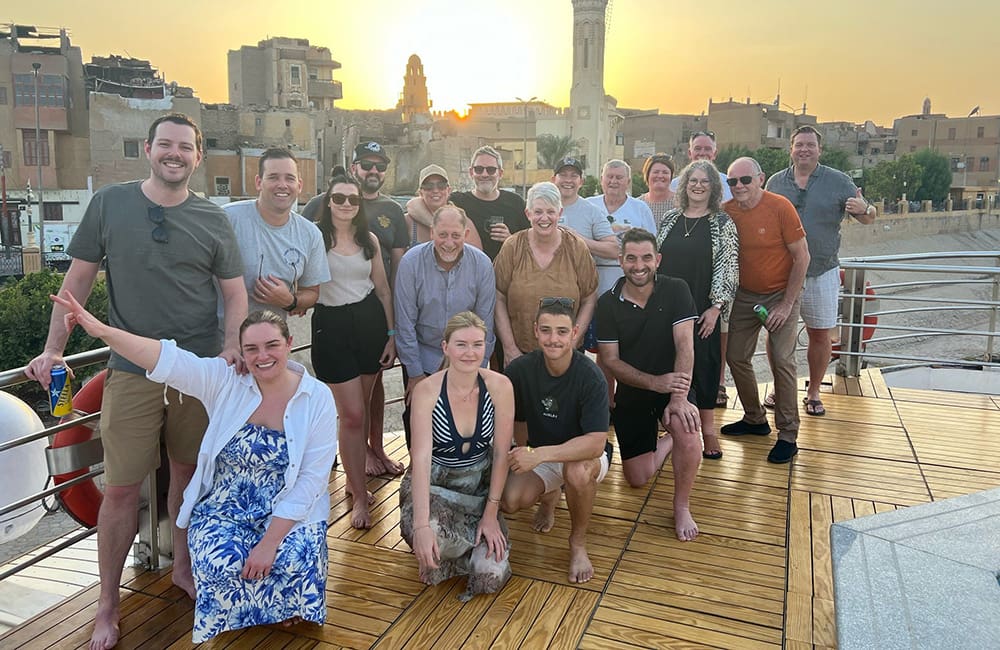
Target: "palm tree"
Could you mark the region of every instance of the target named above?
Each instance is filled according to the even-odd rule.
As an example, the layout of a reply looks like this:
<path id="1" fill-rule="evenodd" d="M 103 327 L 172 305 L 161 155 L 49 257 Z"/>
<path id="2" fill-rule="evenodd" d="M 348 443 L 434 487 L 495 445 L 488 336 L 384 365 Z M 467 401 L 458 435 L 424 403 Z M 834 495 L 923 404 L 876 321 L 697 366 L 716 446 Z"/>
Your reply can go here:
<path id="1" fill-rule="evenodd" d="M 542 134 L 537 137 L 537 150 L 538 164 L 540 168 L 554 169 L 558 161 L 574 152 L 578 143 L 569 136 L 558 136 L 551 134 Z"/>

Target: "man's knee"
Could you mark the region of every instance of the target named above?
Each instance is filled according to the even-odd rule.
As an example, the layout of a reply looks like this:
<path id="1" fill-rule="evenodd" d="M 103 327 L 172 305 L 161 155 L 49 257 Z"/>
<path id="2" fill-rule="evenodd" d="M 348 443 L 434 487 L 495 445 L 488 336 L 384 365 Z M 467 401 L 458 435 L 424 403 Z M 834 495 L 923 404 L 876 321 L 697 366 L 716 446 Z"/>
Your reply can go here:
<path id="1" fill-rule="evenodd" d="M 830 343 L 831 339 L 831 330 L 827 328 L 814 328 L 806 327 L 810 346 L 811 345 L 825 345 Z"/>
<path id="2" fill-rule="evenodd" d="M 104 489 L 104 493 L 101 505 L 101 510 L 115 511 L 121 509 L 132 509 L 137 510 L 142 487 L 141 483 L 122 486 L 114 486 L 106 485 Z"/>
<path id="3" fill-rule="evenodd" d="M 595 484 L 600 470 L 600 458 L 577 461 L 572 461 L 563 463 L 563 476 L 565 484 L 570 487 L 576 489 L 582 489 L 591 484 Z"/>

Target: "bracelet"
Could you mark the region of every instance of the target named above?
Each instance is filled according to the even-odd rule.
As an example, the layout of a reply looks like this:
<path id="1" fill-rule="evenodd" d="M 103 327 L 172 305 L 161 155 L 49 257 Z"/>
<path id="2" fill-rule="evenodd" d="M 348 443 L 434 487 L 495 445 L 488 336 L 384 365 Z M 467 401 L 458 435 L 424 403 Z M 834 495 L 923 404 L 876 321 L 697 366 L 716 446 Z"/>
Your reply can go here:
<path id="1" fill-rule="evenodd" d="M 396 330 L 394 329 L 388 329 L 387 331 L 387 335 L 390 336 L 395 336 L 396 334 Z"/>
<path id="2" fill-rule="evenodd" d="M 283 310 L 290 312 L 295 310 L 298 306 L 297 295 L 293 293 L 292 295 L 293 299 L 290 305 Z"/>
<path id="3" fill-rule="evenodd" d="M 414 535 L 418 530 L 420 530 L 424 528 L 428 528 L 429 530 L 430 526 L 429 525 L 425 525 L 423 526 L 415 527 L 413 530 Z"/>
<path id="4" fill-rule="evenodd" d="M 501 502 L 501 498 L 495 498 L 488 496 L 487 499 L 488 502 L 497 504 L 498 506 Z"/>

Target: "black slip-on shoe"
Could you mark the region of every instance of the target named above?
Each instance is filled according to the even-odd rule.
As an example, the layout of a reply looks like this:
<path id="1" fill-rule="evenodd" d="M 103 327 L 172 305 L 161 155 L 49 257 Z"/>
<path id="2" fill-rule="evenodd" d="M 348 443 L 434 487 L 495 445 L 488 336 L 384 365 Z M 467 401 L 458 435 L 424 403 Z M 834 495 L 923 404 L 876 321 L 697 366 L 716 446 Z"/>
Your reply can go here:
<path id="1" fill-rule="evenodd" d="M 771 428 L 767 422 L 756 424 L 749 423 L 744 420 L 740 420 L 735 422 L 725 425 L 720 428 L 720 432 L 724 435 L 735 436 L 748 435 L 746 434 L 765 436 L 771 434 Z"/>
<path id="2" fill-rule="evenodd" d="M 782 440 L 778 440 L 769 453 L 767 458 L 768 462 L 778 464 L 784 464 L 790 462 L 794 456 L 798 453 L 798 449 L 796 443 Z"/>

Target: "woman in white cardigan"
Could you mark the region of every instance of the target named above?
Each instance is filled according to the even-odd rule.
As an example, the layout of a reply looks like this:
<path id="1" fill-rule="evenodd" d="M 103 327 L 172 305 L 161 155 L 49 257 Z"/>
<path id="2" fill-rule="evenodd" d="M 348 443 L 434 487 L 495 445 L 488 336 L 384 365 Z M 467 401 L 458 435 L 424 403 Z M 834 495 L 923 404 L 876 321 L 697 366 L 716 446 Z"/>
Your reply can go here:
<path id="1" fill-rule="evenodd" d="M 223 631 L 279 622 L 291 623 L 303 620 L 321 624 L 325 619 L 325 583 L 327 575 L 326 525 L 330 506 L 327 485 L 337 447 L 336 410 L 329 390 L 289 357 L 292 342 L 285 321 L 271 312 L 255 312 L 240 328 L 240 347 L 249 375 L 241 375 L 221 358 L 203 359 L 178 348 L 173 341 L 144 338 L 104 324 L 88 312 L 67 292 L 52 299 L 67 308 L 66 331 L 77 325 L 147 371 L 148 379 L 170 385 L 203 401 L 210 419 L 200 448 L 196 470 L 185 491 L 176 525 L 187 528 L 196 592 L 193 642 L 200 643 Z"/>

